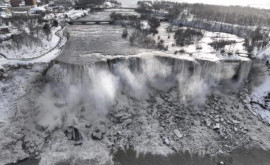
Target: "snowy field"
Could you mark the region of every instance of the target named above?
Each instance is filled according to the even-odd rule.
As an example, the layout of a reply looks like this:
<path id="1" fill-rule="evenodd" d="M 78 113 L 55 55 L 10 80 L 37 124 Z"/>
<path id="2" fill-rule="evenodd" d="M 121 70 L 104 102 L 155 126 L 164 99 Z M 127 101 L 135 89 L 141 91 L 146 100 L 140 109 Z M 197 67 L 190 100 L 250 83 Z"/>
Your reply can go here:
<path id="1" fill-rule="evenodd" d="M 201 31 L 204 35 L 202 39 L 198 41 L 191 45 L 180 47 L 182 46 L 176 46 L 176 42 L 174 38 L 174 32 L 169 32 L 168 33 L 167 28 L 171 25 L 167 23 L 161 23 L 161 25 L 158 29 L 158 33 L 155 37 L 156 42 L 159 42 L 160 40 L 164 40 L 164 43 L 165 47 L 168 46 L 168 52 L 172 54 L 176 51 L 184 50 L 183 56 L 189 56 L 189 54 L 196 59 L 211 60 L 244 60 L 246 59 L 236 55 L 236 52 L 247 53 L 243 45 L 244 43 L 244 39 L 231 34 L 216 32 L 211 32 L 203 30 Z M 223 40 L 236 41 L 236 43 L 230 46 L 226 45 L 224 49 L 226 53 L 222 54 L 209 45 L 211 43 L 214 41 L 220 41 L 218 40 Z M 173 31 L 174 31 L 178 29 L 178 27 L 174 26 L 172 27 Z M 229 56 L 227 53 L 229 52 L 233 53 L 233 54 Z M 196 49 L 197 46 L 201 47 L 201 49 Z"/>

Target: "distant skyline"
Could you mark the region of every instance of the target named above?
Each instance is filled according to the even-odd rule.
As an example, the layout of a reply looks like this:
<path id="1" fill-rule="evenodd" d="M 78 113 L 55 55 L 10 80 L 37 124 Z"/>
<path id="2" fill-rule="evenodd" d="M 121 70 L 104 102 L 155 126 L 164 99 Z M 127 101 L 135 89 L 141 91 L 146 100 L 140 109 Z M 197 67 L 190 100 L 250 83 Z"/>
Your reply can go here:
<path id="1" fill-rule="evenodd" d="M 255 7 L 259 8 L 270 9 L 270 0 L 223 0 L 225 1 L 219 0 L 171 0 L 169 1 L 179 2 L 196 3 L 214 4 L 219 5 L 235 5 L 246 6 Z M 138 0 L 117 0 L 120 1 L 123 5 L 124 6 L 132 6 L 136 5 L 137 1 Z"/>

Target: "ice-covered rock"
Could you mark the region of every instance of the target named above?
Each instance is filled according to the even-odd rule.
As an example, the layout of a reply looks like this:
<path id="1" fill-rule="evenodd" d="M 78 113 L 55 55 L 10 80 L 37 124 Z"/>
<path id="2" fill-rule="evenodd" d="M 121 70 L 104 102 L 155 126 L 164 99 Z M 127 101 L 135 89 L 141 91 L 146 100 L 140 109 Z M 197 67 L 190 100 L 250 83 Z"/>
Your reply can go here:
<path id="1" fill-rule="evenodd" d="M 72 126 L 68 127 L 65 131 L 65 133 L 69 140 L 79 141 L 82 140 L 82 135 L 76 127 Z"/>
<path id="2" fill-rule="evenodd" d="M 226 164 L 222 161 L 221 161 L 217 164 L 220 165 L 224 165 Z"/>
<path id="3" fill-rule="evenodd" d="M 98 131 L 94 131 L 96 132 L 93 132 L 91 137 L 93 138 L 91 139 L 98 140 L 102 140 L 103 139 L 103 135 L 102 132 Z"/>
<path id="4" fill-rule="evenodd" d="M 91 136 L 93 138 L 91 139 L 98 140 L 102 140 L 105 133 L 106 132 L 106 128 L 104 124 L 99 124 L 101 125 L 96 126 Z"/>
<path id="5" fill-rule="evenodd" d="M 211 122 L 208 118 L 207 120 L 205 120 L 207 127 L 210 127 L 211 126 Z"/>
<path id="6" fill-rule="evenodd" d="M 216 123 L 213 128 L 215 130 L 219 130 L 220 128 L 220 123 Z"/>
<path id="7" fill-rule="evenodd" d="M 179 130 L 180 129 L 174 129 L 173 131 L 175 135 L 179 138 L 182 138 L 183 136 Z"/>
<path id="8" fill-rule="evenodd" d="M 170 144 L 170 142 L 168 138 L 166 137 L 162 137 L 163 141 L 163 143 L 167 145 L 168 147 Z"/>

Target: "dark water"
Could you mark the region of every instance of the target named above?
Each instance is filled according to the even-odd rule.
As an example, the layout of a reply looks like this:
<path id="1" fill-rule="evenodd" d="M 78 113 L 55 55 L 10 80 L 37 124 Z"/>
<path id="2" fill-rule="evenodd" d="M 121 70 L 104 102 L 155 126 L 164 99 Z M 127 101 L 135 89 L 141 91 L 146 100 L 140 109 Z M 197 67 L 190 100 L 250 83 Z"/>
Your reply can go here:
<path id="1" fill-rule="evenodd" d="M 21 161 L 20 161 L 16 163 L 11 163 L 7 165 L 38 165 L 40 160 L 32 159 L 26 159 Z"/>
<path id="2" fill-rule="evenodd" d="M 215 157 L 211 157 L 207 155 L 203 157 L 196 155 L 191 155 L 187 152 L 179 153 L 172 154 L 168 156 L 164 156 L 148 154 L 143 155 L 143 154 L 136 155 L 136 152 L 132 150 L 123 151 L 123 150 L 116 153 L 114 159 L 117 165 L 219 165 L 221 161 L 226 165 L 270 165 L 270 152 L 259 149 L 247 150 L 243 149 L 234 150 L 229 156 L 221 155 Z"/>
<path id="3" fill-rule="evenodd" d="M 213 157 L 209 155 L 202 156 L 196 155 L 192 155 L 187 152 L 180 152 L 176 153 L 166 156 L 147 154 L 137 154 L 134 150 L 128 149 L 130 150 L 120 150 L 115 154 L 113 159 L 116 165 L 221 165 L 220 162 L 224 162 L 225 165 L 270 165 L 270 151 L 265 151 L 261 149 L 254 149 L 250 150 L 242 149 L 238 149 L 232 152 L 228 155 L 220 155 Z M 22 161 L 18 163 L 10 164 L 9 165 L 39 165 L 39 160 L 28 159 Z"/>

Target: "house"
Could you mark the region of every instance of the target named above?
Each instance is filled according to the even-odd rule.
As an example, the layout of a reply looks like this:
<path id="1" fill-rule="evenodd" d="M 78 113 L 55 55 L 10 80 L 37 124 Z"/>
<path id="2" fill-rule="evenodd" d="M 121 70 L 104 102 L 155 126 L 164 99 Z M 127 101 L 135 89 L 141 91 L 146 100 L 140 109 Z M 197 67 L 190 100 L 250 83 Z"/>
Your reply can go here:
<path id="1" fill-rule="evenodd" d="M 38 17 L 42 16 L 42 14 L 46 12 L 46 9 L 42 7 L 37 7 L 37 1 L 35 0 L 10 0 L 11 5 L 12 7 L 10 8 L 12 15 L 12 17 L 18 17 L 25 18 L 34 17 Z"/>
<path id="2" fill-rule="evenodd" d="M 10 8 L 12 16 L 13 17 L 28 17 L 29 13 L 28 15 L 28 11 L 30 11 L 31 7 L 25 6 L 22 6 L 18 7 L 12 7 Z"/>
<path id="3" fill-rule="evenodd" d="M 29 6 L 34 7 L 32 6 L 37 6 L 37 4 L 36 0 L 24 0 L 21 4 L 21 0 L 10 0 L 10 3 L 12 7 L 18 7 L 23 6 L 23 2 L 24 2 L 24 6 Z"/>

